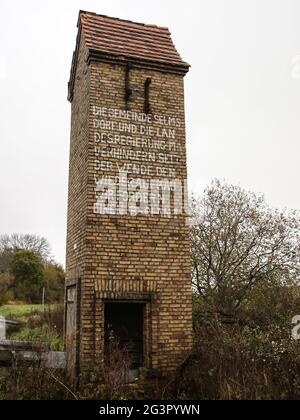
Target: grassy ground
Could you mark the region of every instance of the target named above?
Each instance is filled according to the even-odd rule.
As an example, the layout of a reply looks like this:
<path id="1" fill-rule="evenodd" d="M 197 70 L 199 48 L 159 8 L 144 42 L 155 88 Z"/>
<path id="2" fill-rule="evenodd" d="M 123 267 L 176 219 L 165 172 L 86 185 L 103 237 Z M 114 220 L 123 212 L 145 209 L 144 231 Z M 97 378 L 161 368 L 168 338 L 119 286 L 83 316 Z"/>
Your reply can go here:
<path id="1" fill-rule="evenodd" d="M 42 312 L 42 305 L 22 305 L 10 304 L 12 305 L 8 305 L 0 306 L 0 316 L 4 317 L 10 320 L 19 321 L 26 321 L 26 319 L 30 315 L 35 312 Z"/>
<path id="2" fill-rule="evenodd" d="M 0 306 L 0 316 L 7 318 L 7 319 L 20 322 L 19 327 L 8 327 L 7 332 L 7 339 L 37 342 L 48 342 L 52 350 L 57 351 L 63 351 L 64 347 L 63 340 L 63 311 L 61 305 L 47 305 L 44 309 L 42 305 L 22 305 L 13 304 L 9 305 Z"/>

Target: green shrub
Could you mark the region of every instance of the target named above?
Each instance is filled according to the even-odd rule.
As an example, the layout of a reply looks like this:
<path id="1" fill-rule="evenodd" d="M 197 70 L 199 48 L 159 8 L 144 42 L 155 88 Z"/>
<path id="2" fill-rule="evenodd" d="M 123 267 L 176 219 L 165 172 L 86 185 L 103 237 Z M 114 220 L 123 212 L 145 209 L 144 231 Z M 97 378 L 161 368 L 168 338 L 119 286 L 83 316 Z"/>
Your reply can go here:
<path id="1" fill-rule="evenodd" d="M 62 337 L 54 330 L 45 325 L 42 326 L 33 328 L 31 327 L 26 327 L 20 330 L 19 332 L 12 334 L 11 339 L 22 341 L 39 342 L 45 342 L 49 343 L 51 350 L 56 351 L 64 351 L 64 345 Z"/>

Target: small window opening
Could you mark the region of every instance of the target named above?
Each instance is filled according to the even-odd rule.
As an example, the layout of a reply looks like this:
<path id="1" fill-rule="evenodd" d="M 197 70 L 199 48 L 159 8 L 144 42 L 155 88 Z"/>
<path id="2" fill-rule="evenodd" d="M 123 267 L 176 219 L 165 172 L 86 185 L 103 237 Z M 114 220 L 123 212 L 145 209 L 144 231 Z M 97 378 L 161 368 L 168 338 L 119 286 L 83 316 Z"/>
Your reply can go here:
<path id="1" fill-rule="evenodd" d="M 152 82 L 151 78 L 147 78 L 145 82 L 144 91 L 145 98 L 144 109 L 145 114 L 147 114 L 151 113 L 150 102 L 150 86 Z"/>
<path id="2" fill-rule="evenodd" d="M 130 87 L 130 71 L 132 67 L 131 63 L 127 63 L 125 73 L 125 98 L 126 110 L 128 110 L 128 102 L 129 102 L 133 92 L 132 93 L 132 89 Z"/>

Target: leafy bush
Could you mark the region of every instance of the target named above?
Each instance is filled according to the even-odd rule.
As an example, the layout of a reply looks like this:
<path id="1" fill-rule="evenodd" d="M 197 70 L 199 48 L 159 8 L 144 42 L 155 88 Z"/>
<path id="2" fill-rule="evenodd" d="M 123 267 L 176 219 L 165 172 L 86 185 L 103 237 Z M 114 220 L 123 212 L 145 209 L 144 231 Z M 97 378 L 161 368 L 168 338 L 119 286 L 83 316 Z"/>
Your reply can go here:
<path id="1" fill-rule="evenodd" d="M 43 271 L 44 269 L 42 259 L 32 251 L 23 250 L 19 250 L 14 253 L 10 268 L 12 274 L 14 278 L 14 291 L 17 299 L 21 299 L 29 303 L 37 303 L 41 301 L 41 292 L 44 285 Z"/>
<path id="2" fill-rule="evenodd" d="M 0 235 L 0 305 L 6 304 L 7 302 L 16 300 L 29 303 L 37 303 L 42 301 L 42 290 L 44 287 L 46 303 L 57 303 L 63 301 L 64 291 L 64 279 L 65 275 L 63 267 L 51 259 L 51 250 L 48 241 L 35 235 L 26 235 L 15 234 L 11 235 Z"/>

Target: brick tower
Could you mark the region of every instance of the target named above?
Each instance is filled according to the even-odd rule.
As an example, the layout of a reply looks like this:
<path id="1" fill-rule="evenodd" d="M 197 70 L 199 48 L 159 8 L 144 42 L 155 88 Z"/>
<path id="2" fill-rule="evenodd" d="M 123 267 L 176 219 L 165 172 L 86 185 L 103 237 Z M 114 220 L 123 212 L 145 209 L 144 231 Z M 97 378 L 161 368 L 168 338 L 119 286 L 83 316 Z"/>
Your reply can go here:
<path id="1" fill-rule="evenodd" d="M 191 297 L 188 226 L 186 220 L 186 182 L 187 176 L 185 134 L 184 95 L 184 78 L 189 68 L 176 51 L 167 28 L 141 24 L 81 11 L 79 15 L 77 41 L 72 63 L 68 98 L 72 105 L 68 211 L 66 300 L 65 304 L 66 344 L 69 370 L 76 374 L 89 372 L 104 359 L 109 330 L 113 332 L 127 349 L 131 357 L 133 369 L 141 367 L 166 373 L 175 369 L 192 345 L 192 301 Z"/>

